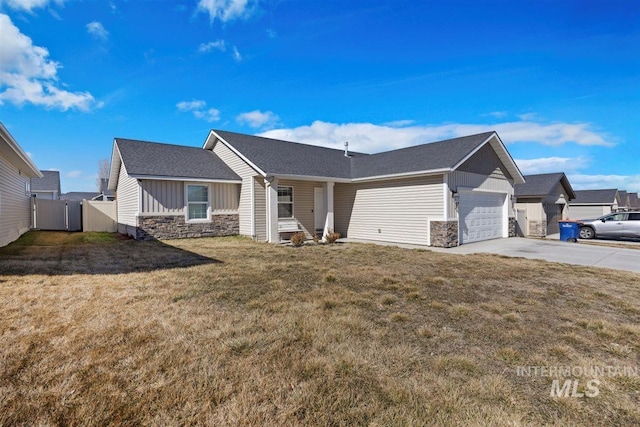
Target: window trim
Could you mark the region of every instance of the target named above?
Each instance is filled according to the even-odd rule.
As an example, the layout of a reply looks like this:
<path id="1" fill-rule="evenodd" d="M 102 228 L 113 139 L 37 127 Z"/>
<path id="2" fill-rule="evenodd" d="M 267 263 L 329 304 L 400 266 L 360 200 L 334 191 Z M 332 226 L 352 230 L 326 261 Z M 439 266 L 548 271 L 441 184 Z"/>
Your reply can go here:
<path id="1" fill-rule="evenodd" d="M 281 202 L 278 196 L 278 219 L 290 219 L 295 218 L 294 203 L 294 187 L 290 185 L 278 185 L 277 188 L 278 193 L 281 187 L 282 188 L 290 188 L 291 190 L 291 202 Z M 279 211 L 280 212 L 279 206 L 282 204 L 290 204 L 291 206 L 291 216 L 289 217 L 280 217 Z"/>
<path id="2" fill-rule="evenodd" d="M 211 216 L 212 207 L 211 206 L 211 187 L 208 183 L 198 182 L 185 182 L 184 191 L 185 209 L 184 207 L 185 223 L 209 223 L 212 221 Z M 206 218 L 189 219 L 189 207 L 190 203 L 195 204 L 205 204 L 205 202 L 189 202 L 189 187 L 192 186 L 207 187 Z"/>

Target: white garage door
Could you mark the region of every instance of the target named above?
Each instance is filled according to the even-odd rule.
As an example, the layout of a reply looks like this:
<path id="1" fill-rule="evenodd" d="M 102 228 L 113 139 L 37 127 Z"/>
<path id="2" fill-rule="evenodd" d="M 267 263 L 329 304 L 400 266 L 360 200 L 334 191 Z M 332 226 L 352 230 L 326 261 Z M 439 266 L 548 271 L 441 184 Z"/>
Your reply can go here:
<path id="1" fill-rule="evenodd" d="M 503 212 L 503 206 L 506 195 L 495 193 L 462 193 L 460 198 L 459 207 L 460 229 L 460 244 L 492 239 L 502 238 L 504 225 Z"/>

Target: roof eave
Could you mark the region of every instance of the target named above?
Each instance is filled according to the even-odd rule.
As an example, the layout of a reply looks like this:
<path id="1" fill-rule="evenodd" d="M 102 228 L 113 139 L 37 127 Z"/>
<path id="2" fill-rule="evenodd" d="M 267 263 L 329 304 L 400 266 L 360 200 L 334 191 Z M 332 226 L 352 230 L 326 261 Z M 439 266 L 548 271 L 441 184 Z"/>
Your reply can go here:
<path id="1" fill-rule="evenodd" d="M 130 177 L 136 179 L 154 180 L 171 181 L 181 181 L 200 182 L 219 183 L 242 184 L 242 180 L 240 179 L 211 178 L 187 176 L 167 176 L 153 175 L 135 174 L 131 174 Z"/>
<path id="2" fill-rule="evenodd" d="M 5 142 L 11 149 L 15 154 L 20 165 L 25 171 L 29 177 L 38 178 L 42 178 L 43 175 L 33 161 L 29 158 L 28 154 L 24 151 L 13 137 L 0 121 L 0 135 Z"/>
<path id="3" fill-rule="evenodd" d="M 211 150 L 215 147 L 216 141 L 220 141 L 252 168 L 257 172 L 265 178 L 268 174 L 268 173 L 259 168 L 255 163 L 245 156 L 231 144 L 223 138 L 212 129 L 209 134 L 203 145 L 203 149 Z"/>

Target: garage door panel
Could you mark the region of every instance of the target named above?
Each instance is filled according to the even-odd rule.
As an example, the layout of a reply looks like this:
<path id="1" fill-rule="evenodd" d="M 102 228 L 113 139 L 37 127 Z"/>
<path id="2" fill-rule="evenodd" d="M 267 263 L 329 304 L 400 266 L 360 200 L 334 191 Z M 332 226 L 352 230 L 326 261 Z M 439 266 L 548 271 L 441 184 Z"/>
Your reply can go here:
<path id="1" fill-rule="evenodd" d="M 467 243 L 503 237 L 503 226 L 504 222 L 503 213 L 503 208 L 505 195 L 496 193 L 466 193 L 461 194 L 459 206 L 460 230 L 460 243 Z"/>

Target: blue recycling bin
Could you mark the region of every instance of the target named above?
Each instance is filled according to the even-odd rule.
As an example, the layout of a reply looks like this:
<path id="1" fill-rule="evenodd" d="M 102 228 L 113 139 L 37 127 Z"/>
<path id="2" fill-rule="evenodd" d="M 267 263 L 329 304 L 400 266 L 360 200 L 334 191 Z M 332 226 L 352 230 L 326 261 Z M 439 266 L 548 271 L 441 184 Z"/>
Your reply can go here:
<path id="1" fill-rule="evenodd" d="M 561 241 L 573 242 L 577 242 L 579 237 L 580 223 L 575 221 L 559 221 L 560 237 Z"/>

